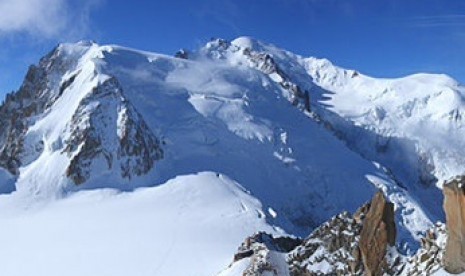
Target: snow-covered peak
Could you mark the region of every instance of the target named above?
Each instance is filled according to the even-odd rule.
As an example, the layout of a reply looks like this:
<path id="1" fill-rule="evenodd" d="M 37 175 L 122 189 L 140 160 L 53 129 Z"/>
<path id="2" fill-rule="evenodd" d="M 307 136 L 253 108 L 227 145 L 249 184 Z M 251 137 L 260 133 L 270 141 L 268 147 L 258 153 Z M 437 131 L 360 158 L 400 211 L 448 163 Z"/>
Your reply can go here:
<path id="1" fill-rule="evenodd" d="M 92 47 L 99 47 L 99 46 L 96 42 L 88 40 L 83 40 L 73 43 L 60 43 L 56 48 L 57 51 L 66 53 L 67 55 L 74 56 L 82 56 L 85 51 Z"/>
<path id="2" fill-rule="evenodd" d="M 457 164 L 462 163 L 465 153 L 457 152 L 456 148 L 464 148 L 462 141 L 463 116 L 465 108 L 464 99 L 464 88 L 447 75 L 421 73 L 395 79 L 380 79 L 371 77 L 354 70 L 345 69 L 332 64 L 329 60 L 312 57 L 305 58 L 274 46 L 259 41 L 249 37 L 240 37 L 230 42 L 223 40 L 217 40 L 208 44 L 201 52 L 216 60 L 222 60 L 234 66 L 243 66 L 252 68 L 268 75 L 272 82 L 279 84 L 284 89 L 283 96 L 301 109 L 312 109 L 325 124 L 330 124 L 338 137 L 343 133 L 346 141 L 354 150 L 375 161 L 383 163 L 382 159 L 391 157 L 383 157 L 374 152 L 385 146 L 379 144 L 379 140 L 390 141 L 395 139 L 406 140 L 398 143 L 416 153 L 408 153 L 409 172 L 398 172 L 402 182 L 440 183 L 445 179 L 465 172 Z M 367 150 L 366 146 L 358 145 L 358 139 L 352 136 L 351 124 L 377 137 L 373 150 Z M 310 108 L 306 108 L 306 96 L 307 90 L 311 99 Z M 389 170 L 397 170 L 390 165 Z"/>
<path id="3" fill-rule="evenodd" d="M 8 97 L 2 109 L 2 118 L 6 126 L 0 141 L 2 152 L 1 164 L 18 177 L 16 185 L 18 192 L 36 195 L 45 198 L 59 196 L 71 190 L 75 190 L 77 185 L 86 184 L 84 188 L 99 187 L 117 187 L 123 189 L 132 189 L 145 183 L 138 178 L 153 171 L 154 163 L 162 157 L 161 142 L 148 127 L 144 120 L 128 100 L 118 80 L 104 72 L 104 54 L 112 51 L 111 46 L 100 46 L 94 43 L 79 42 L 72 44 L 61 44 L 30 69 L 23 85 L 17 93 Z M 139 179 L 137 184 L 129 184 L 133 178 Z M 14 123 L 19 120 L 22 124 Z"/>
<path id="4" fill-rule="evenodd" d="M 11 96 L 0 109 L 0 120 L 7 126 L 0 136 L 0 165 L 15 175 L 17 191 L 48 197 L 82 189 L 109 187 L 130 190 L 136 187 L 157 185 L 180 174 L 189 174 L 207 170 L 223 173 L 240 182 L 270 210 L 272 222 L 295 234 L 306 233 L 330 216 L 344 210 L 354 211 L 380 187 L 402 211 L 397 218 L 403 222 L 401 242 L 409 242 L 441 215 L 436 207 L 423 208 L 428 199 L 438 202 L 438 191 L 419 186 L 457 169 L 462 157 L 451 152 L 452 146 L 443 147 L 454 140 L 443 133 L 453 133 L 457 138 L 462 131 L 458 124 L 446 126 L 455 129 L 447 132 L 433 125 L 445 109 L 433 103 L 449 101 L 448 109 L 462 110 L 460 87 L 443 76 L 440 81 L 420 75 L 394 80 L 376 79 L 335 66 L 325 59 L 306 58 L 247 37 L 242 37 L 230 42 L 220 39 L 209 42 L 205 47 L 179 58 L 112 45 L 101 46 L 94 43 L 63 44 L 36 66 L 21 91 Z M 437 142 L 433 142 L 430 133 L 414 133 L 413 129 L 438 131 Z M 457 119 L 462 115 L 458 112 L 450 115 Z M 431 103 L 422 98 L 430 94 Z M 417 109 L 425 104 L 430 106 L 426 109 Z M 22 123 L 15 125 L 13 118 Z"/>
<path id="5" fill-rule="evenodd" d="M 264 51 L 272 49 L 277 49 L 276 47 L 270 44 L 265 43 L 259 40 L 247 36 L 243 36 L 235 39 L 231 41 L 231 44 L 242 49 L 248 49 L 256 51 Z"/>
<path id="6" fill-rule="evenodd" d="M 349 82 L 351 78 L 360 77 L 365 77 L 358 72 L 353 70 L 347 70 L 334 65 L 328 60 L 323 58 L 323 59 L 312 57 L 301 59 L 301 63 L 305 69 L 308 74 L 312 78 L 313 82 L 319 86 L 324 87 L 340 87 L 345 85 Z"/>
<path id="7" fill-rule="evenodd" d="M 440 180 L 437 184 L 452 176 L 464 173 L 463 169 L 456 165 L 463 162 L 464 153 L 457 149 L 463 148 L 462 135 L 464 123 L 463 116 L 465 110 L 464 93 L 464 88 L 455 81 L 446 75 L 426 74 L 417 74 L 397 79 L 376 79 L 352 72 L 340 70 L 332 67 L 320 70 L 309 71 L 318 86 L 322 88 L 315 96 L 321 99 L 320 104 L 325 108 L 320 110 L 322 115 L 334 125 L 339 125 L 341 121 L 328 113 L 328 111 L 336 114 L 341 118 L 370 131 L 386 140 L 403 139 L 412 141 L 404 143 L 405 148 L 415 148 L 419 161 L 411 160 L 411 162 L 425 163 L 417 169 L 431 175 Z M 411 179 L 405 182 L 416 182 L 419 180 Z M 360 149 L 365 155 L 369 155 L 364 149 Z"/>
<path id="8" fill-rule="evenodd" d="M 235 45 L 242 48 L 246 48 L 255 49 L 261 45 L 261 43 L 252 37 L 242 36 L 243 37 L 239 37 L 231 41 L 231 44 Z"/>

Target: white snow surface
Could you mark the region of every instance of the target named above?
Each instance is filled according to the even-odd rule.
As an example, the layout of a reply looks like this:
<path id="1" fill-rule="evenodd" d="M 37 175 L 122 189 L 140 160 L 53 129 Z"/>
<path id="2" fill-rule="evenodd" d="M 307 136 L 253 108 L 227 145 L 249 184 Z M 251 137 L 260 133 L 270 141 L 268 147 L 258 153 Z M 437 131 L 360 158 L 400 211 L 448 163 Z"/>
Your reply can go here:
<path id="1" fill-rule="evenodd" d="M 245 270 L 247 269 L 251 262 L 251 257 L 247 257 L 249 258 L 244 258 L 238 261 L 234 262 L 229 266 L 218 274 L 217 276 L 243 276 Z"/>
<path id="2" fill-rule="evenodd" d="M 389 177 L 370 162 L 350 150 L 327 130 L 289 103 L 281 87 L 266 75 L 247 65 L 240 65 L 236 62 L 244 58 L 238 52 L 224 53 L 230 59 L 222 59 L 222 53 L 218 53 L 214 45 L 208 45 L 189 61 L 115 46 L 111 46 L 112 52 L 104 51 L 100 71 L 116 77 L 121 83 L 128 98 L 156 133 L 166 142 L 164 159 L 160 161 L 155 169 L 160 180 L 165 180 L 180 174 L 209 170 L 220 172 L 232 177 L 247 188 L 268 207 L 272 207 L 279 215 L 272 221 L 291 233 L 306 235 L 310 230 L 333 215 L 347 209 L 353 211 L 372 197 L 377 187 L 369 179 L 370 175 L 382 178 L 389 182 Z M 418 229 L 408 229 L 411 236 L 429 226 L 427 222 Z M 428 221 L 427 217 L 421 217 L 421 221 Z M 210 57 L 219 55 L 220 59 Z"/>
<path id="3" fill-rule="evenodd" d="M 453 274 L 449 273 L 443 269 L 441 269 L 432 274 L 432 276 L 448 276 L 453 275 L 464 276 L 465 274 L 465 273 Z"/>
<path id="4" fill-rule="evenodd" d="M 465 89 L 447 75 L 417 74 L 398 79 L 376 79 L 361 75 L 351 78 L 346 77 L 339 82 L 322 79 L 317 82 L 322 87 L 330 91 L 335 92 L 322 101 L 332 111 L 362 127 L 371 129 L 379 135 L 390 137 L 405 138 L 414 142 L 417 151 L 424 154 L 434 166 L 433 172 L 438 179 L 438 185 L 456 175 L 465 173 L 462 165 L 465 160 L 463 149 L 465 143 L 463 139 L 464 127 L 463 115 L 465 110 L 464 100 Z M 347 75 L 342 69 L 337 68 L 336 76 Z"/>
<path id="5" fill-rule="evenodd" d="M 282 232 L 270 226 L 266 222 L 260 201 L 250 195 L 238 184 L 225 176 L 210 172 L 196 174 L 177 177 L 157 187 L 137 189 L 133 192 L 120 192 L 110 189 L 83 191 L 63 199 L 46 203 L 33 202 L 16 194 L 0 196 L 0 245 L 0 275 L 18 276 L 31 275 L 59 276 L 64 275 L 97 275 L 101 276 L 152 275 L 215 275 L 232 261 L 232 254 L 245 237 L 259 230 L 281 235 Z"/>

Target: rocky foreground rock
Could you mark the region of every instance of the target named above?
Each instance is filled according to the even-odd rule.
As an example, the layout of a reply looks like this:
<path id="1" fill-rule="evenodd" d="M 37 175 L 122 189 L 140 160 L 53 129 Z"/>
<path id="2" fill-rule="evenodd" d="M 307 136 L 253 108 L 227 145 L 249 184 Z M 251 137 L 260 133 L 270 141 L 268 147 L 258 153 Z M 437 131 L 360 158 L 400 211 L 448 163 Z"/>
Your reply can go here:
<path id="1" fill-rule="evenodd" d="M 446 214 L 447 228 L 448 233 L 444 257 L 444 266 L 445 270 L 451 273 L 460 273 L 465 271 L 465 176 L 462 176 L 445 183 L 443 187 L 444 197 L 444 209 Z"/>
<path id="2" fill-rule="evenodd" d="M 359 246 L 366 275 L 381 275 L 386 269 L 386 263 L 385 256 L 389 245 L 390 247 L 395 246 L 396 230 L 394 219 L 394 205 L 386 200 L 383 194 L 379 191 L 375 195 L 371 202 L 371 205 L 363 222 L 362 230 L 360 234 L 360 242 Z"/>
<path id="3" fill-rule="evenodd" d="M 459 193 L 464 193 L 459 184 L 462 180 L 454 180 L 445 187 L 446 196 L 445 207 L 446 213 L 450 208 L 455 207 L 455 213 L 449 212 L 446 217 L 457 216 L 447 224 L 450 233 L 446 247 L 446 225 L 440 222 L 436 223 L 425 235 L 421 240 L 421 247 L 413 256 L 405 256 L 399 253 L 396 247 L 396 227 L 394 221 L 394 205 L 387 200 L 381 191 L 377 192 L 371 201 L 359 208 L 355 214 L 344 212 L 334 217 L 316 229 L 304 240 L 290 237 L 278 238 L 265 233 L 259 233 L 246 239 L 239 249 L 230 266 L 218 275 L 224 276 L 241 275 L 274 275 L 297 276 L 348 275 L 397 275 L 414 276 L 431 275 L 443 268 L 452 273 L 461 272 L 463 262 L 462 251 L 463 246 L 458 226 L 462 222 L 455 219 L 461 215 L 462 205 L 456 205 Z"/>
<path id="4" fill-rule="evenodd" d="M 266 275 L 265 271 L 278 275 L 289 275 L 293 276 L 308 275 L 369 275 L 398 274 L 401 269 L 401 257 L 394 248 L 396 232 L 394 222 L 394 209 L 392 203 L 388 202 L 382 193 L 378 192 L 370 202 L 360 208 L 354 215 L 344 212 L 334 217 L 319 227 L 308 237 L 302 241 L 297 239 L 287 238 L 287 245 L 296 245 L 292 248 L 288 247 L 284 250 L 278 250 L 274 248 L 283 248 L 277 242 L 278 238 L 268 237 L 265 241 L 254 238 L 249 238 L 244 242 L 229 269 L 235 269 L 239 255 L 241 259 L 248 258 L 248 264 L 242 275 Z M 283 271 L 283 262 L 286 268 L 286 272 L 276 273 L 278 271 Z M 248 250 L 244 250 L 244 244 L 248 245 Z M 225 273 L 221 275 L 234 275 Z"/>

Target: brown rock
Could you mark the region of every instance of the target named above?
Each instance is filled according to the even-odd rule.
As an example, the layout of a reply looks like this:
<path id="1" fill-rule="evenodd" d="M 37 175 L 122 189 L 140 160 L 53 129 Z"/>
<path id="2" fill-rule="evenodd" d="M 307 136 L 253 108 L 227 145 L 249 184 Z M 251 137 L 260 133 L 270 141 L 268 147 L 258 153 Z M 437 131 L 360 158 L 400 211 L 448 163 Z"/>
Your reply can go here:
<path id="1" fill-rule="evenodd" d="M 354 213 L 353 217 L 356 223 L 362 223 L 367 213 L 370 208 L 370 203 L 367 203 L 362 206 Z"/>
<path id="2" fill-rule="evenodd" d="M 353 262 L 352 260 L 349 264 L 350 268 L 352 274 L 356 274 L 357 270 L 358 272 L 360 267 L 361 262 L 360 257 L 360 250 L 358 246 L 352 250 L 352 254 L 351 254 L 353 258 Z"/>
<path id="3" fill-rule="evenodd" d="M 443 262 L 445 270 L 451 273 L 460 273 L 465 271 L 465 194 L 465 176 L 463 176 L 444 184 L 443 188 L 444 198 L 444 208 L 446 215 L 446 225 L 448 234 L 447 239 Z"/>
<path id="4" fill-rule="evenodd" d="M 394 207 L 392 203 L 388 202 L 381 191 L 378 191 L 372 199 L 369 210 L 364 220 L 360 237 L 360 250 L 364 267 L 365 275 L 383 275 L 383 268 L 386 264 L 385 257 L 388 245 L 394 246 L 396 235 L 396 229 L 394 221 Z"/>
<path id="5" fill-rule="evenodd" d="M 254 252 L 251 248 L 250 250 L 242 251 L 238 252 L 234 255 L 233 262 L 236 262 L 242 259 L 252 256 L 254 253 Z"/>

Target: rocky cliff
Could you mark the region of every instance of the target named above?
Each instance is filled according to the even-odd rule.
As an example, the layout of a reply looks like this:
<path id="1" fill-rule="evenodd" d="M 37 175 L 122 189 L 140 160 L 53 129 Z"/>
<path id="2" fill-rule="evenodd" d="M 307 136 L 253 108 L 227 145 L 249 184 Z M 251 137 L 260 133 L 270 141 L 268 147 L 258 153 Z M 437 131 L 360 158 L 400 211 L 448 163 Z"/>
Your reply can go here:
<path id="1" fill-rule="evenodd" d="M 452 273 L 460 273 L 465 271 L 465 185 L 465 175 L 444 183 L 444 209 L 446 214 L 447 236 L 447 240 L 444 257 L 444 266 L 446 270 Z"/>
<path id="2" fill-rule="evenodd" d="M 0 108 L 0 165 L 18 178 L 16 185 L 19 189 L 42 193 L 58 194 L 63 190 L 75 189 L 74 185 L 114 186 L 123 183 L 127 184 L 131 179 L 148 174 L 154 167 L 156 162 L 163 158 L 162 143 L 127 97 L 119 81 L 113 76 L 97 72 L 100 65 L 96 61 L 101 54 L 101 49 L 91 42 L 82 42 L 77 44 L 62 44 L 41 59 L 37 65 L 31 66 L 20 89 L 16 92 L 8 95 Z M 38 187 L 44 185 L 60 187 L 54 191 Z M 32 169 L 29 173 L 25 171 L 26 167 Z M 47 181 L 44 176 L 52 177 Z M 98 179 L 95 184 L 91 179 Z M 107 178 L 109 183 L 104 184 Z"/>
<path id="3" fill-rule="evenodd" d="M 378 191 L 371 201 L 362 206 L 352 215 L 346 211 L 334 217 L 316 229 L 304 240 L 290 237 L 282 238 L 277 238 L 264 233 L 260 233 L 246 239 L 239 249 L 230 266 L 218 275 L 224 276 L 247 275 L 269 275 L 300 276 L 347 275 L 386 275 L 415 276 L 432 275 L 444 268 L 450 272 L 455 272 L 450 269 L 462 265 L 460 255 L 456 254 L 461 245 L 460 241 L 455 243 L 449 238 L 447 250 L 454 250 L 446 253 L 446 225 L 439 222 L 426 232 L 421 240 L 421 246 L 415 254 L 408 256 L 400 254 L 396 245 L 396 226 L 393 219 L 394 213 L 394 206 L 386 199 L 382 193 Z M 246 262 L 245 271 L 240 267 Z M 284 250 L 281 244 L 285 244 Z"/>
<path id="4" fill-rule="evenodd" d="M 388 246 L 394 246 L 396 238 L 396 229 L 394 219 L 394 205 L 386 200 L 383 194 L 379 191 L 375 195 L 371 202 L 370 207 L 363 222 L 362 229 L 360 236 L 360 250 L 365 270 L 365 274 L 369 276 L 374 275 L 382 275 L 385 270 L 386 272 L 386 262 L 385 257 Z"/>
<path id="5" fill-rule="evenodd" d="M 286 264 L 285 274 L 273 274 L 278 275 L 304 276 L 309 275 L 399 275 L 404 268 L 402 257 L 395 248 L 396 229 L 394 222 L 394 213 L 393 204 L 387 201 L 382 192 L 377 192 L 371 201 L 360 208 L 354 215 L 344 212 L 336 216 L 316 229 L 303 241 L 293 238 L 286 238 L 286 250 L 282 250 L 280 238 L 274 238 L 266 234 L 266 241 L 255 238 L 257 235 L 247 238 L 236 255 L 229 269 L 230 272 L 240 259 L 248 258 L 249 262 L 248 268 L 243 275 L 265 275 L 264 271 L 274 271 L 278 268 L 283 270 L 283 263 Z M 248 245 L 248 250 L 244 252 L 244 244 Z M 274 255 L 273 259 L 263 257 Z M 226 269 L 223 275 L 230 275 Z M 251 250 L 251 248 L 258 248 L 261 250 Z M 263 232 L 259 236 L 264 236 Z"/>

